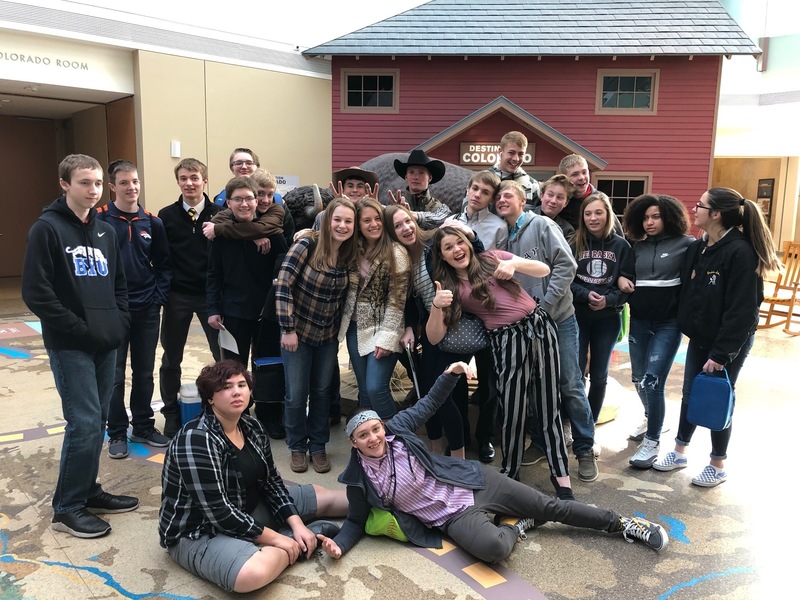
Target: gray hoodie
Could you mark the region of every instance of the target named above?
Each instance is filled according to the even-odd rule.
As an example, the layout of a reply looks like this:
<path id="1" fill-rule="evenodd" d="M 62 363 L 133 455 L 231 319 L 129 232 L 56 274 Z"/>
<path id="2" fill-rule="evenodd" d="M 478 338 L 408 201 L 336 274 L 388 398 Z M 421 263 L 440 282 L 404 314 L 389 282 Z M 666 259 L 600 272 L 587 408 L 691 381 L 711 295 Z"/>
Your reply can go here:
<path id="1" fill-rule="evenodd" d="M 519 231 L 513 239 L 509 236 L 508 251 L 524 258 L 542 261 L 550 267 L 551 273 L 548 277 L 539 278 L 520 274 L 516 275 L 522 286 L 541 306 L 557 324 L 574 314 L 573 298 L 570 287 L 576 272 L 576 262 L 559 226 L 549 218 L 526 211 Z"/>

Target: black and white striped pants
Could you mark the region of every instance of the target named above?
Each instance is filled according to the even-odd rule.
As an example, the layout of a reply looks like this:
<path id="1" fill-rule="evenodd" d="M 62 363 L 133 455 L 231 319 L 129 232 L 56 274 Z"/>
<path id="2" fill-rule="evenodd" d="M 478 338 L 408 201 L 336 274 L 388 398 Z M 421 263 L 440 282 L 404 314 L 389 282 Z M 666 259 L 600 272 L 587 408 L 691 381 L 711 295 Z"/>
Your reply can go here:
<path id="1" fill-rule="evenodd" d="M 490 344 L 497 377 L 501 426 L 502 473 L 517 480 L 523 454 L 528 401 L 536 403 L 536 412 L 541 418 L 537 419 L 536 426 L 540 428 L 551 473 L 555 477 L 568 476 L 568 458 L 560 415 L 559 364 L 557 326 L 544 310 L 538 307 L 524 319 L 510 325 L 489 331 Z"/>

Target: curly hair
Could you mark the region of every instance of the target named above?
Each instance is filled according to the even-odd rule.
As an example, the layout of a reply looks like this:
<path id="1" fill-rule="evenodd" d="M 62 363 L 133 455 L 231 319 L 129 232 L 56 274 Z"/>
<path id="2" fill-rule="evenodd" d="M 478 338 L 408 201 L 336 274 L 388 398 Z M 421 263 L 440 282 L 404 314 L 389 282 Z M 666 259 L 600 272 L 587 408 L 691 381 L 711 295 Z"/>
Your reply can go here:
<path id="1" fill-rule="evenodd" d="M 659 211 L 664 228 L 664 234 L 673 237 L 686 235 L 689 230 L 689 217 L 685 205 L 673 196 L 661 194 L 644 194 L 635 198 L 625 209 L 624 218 L 625 230 L 629 238 L 633 240 L 640 240 L 646 237 L 643 224 L 646 211 L 653 206 L 657 206 Z"/>

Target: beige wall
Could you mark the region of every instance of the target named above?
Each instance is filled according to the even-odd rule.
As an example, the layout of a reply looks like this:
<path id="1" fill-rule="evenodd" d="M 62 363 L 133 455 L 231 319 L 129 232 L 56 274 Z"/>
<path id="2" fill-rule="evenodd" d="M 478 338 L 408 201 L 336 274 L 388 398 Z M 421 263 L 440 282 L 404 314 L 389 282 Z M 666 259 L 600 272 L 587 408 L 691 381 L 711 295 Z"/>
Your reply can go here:
<path id="1" fill-rule="evenodd" d="M 136 86 L 134 101 L 137 138 L 139 142 L 138 153 L 139 174 L 143 182 L 142 204 L 150 211 L 156 213 L 161 208 L 175 201 L 179 194 L 173 171 L 180 158 L 170 158 L 170 140 L 181 141 L 181 157 L 193 157 L 207 163 L 205 72 L 203 61 L 147 52 L 135 52 L 134 63 Z"/>
<path id="2" fill-rule="evenodd" d="M 209 166 L 209 194 L 211 198 L 222 189 L 230 177 L 228 160 L 231 150 L 238 146 L 250 147 L 260 156 L 262 166 L 277 174 L 299 176 L 301 185 L 316 183 L 327 185 L 331 172 L 331 101 L 329 80 L 139 51 L 135 60 L 137 87 L 135 96 L 137 136 L 140 142 L 139 164 L 144 184 L 143 202 L 151 213 L 174 201 L 179 193 L 172 171 L 180 158 L 170 158 L 170 141 L 175 140 L 181 142 L 181 158 L 191 157 L 200 159 Z"/>
<path id="3" fill-rule="evenodd" d="M 798 215 L 798 158 L 770 157 L 766 158 L 750 157 L 715 158 L 712 177 L 712 186 L 724 186 L 733 188 L 749 199 L 756 199 L 758 180 L 768 178 L 775 179 L 770 226 L 776 246 L 781 247 L 784 241 L 795 240 L 800 236 L 800 219 Z"/>

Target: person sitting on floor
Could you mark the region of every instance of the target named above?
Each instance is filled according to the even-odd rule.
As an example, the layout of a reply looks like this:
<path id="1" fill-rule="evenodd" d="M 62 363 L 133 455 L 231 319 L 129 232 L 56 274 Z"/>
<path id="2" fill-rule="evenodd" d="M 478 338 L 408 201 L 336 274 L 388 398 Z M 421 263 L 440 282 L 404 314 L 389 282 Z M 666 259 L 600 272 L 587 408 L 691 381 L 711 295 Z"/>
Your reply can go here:
<path id="1" fill-rule="evenodd" d="M 438 379 L 429 394 L 412 407 L 398 413 L 384 424 L 373 410 L 358 411 L 349 421 L 345 430 L 353 447 L 349 464 L 338 480 L 347 485 L 349 504 L 347 520 L 334 538 L 318 533 L 323 550 L 336 560 L 353 547 L 362 536 L 371 510 L 382 509 L 391 513 L 407 539 L 419 547 L 442 548 L 442 533 L 475 557 L 488 562 L 498 562 L 509 556 L 517 539 L 524 539 L 526 530 L 550 521 L 622 534 L 627 541 L 640 540 L 657 551 L 667 547 L 668 535 L 661 526 L 641 518 L 623 517 L 613 510 L 599 508 L 575 501 L 566 501 L 545 495 L 478 462 L 431 454 L 415 432 L 441 405 L 463 373 L 472 378 L 471 369 L 463 361 L 451 364 Z M 499 514 L 495 521 L 488 519 L 488 512 Z"/>
<path id="2" fill-rule="evenodd" d="M 159 518 L 160 543 L 180 566 L 229 591 L 246 592 L 266 586 L 301 556 L 310 557 L 317 544 L 316 533 L 336 534 L 339 528 L 334 523 L 314 520 L 320 517 L 341 517 L 347 512 L 347 499 L 344 490 L 331 490 L 315 485 L 285 486 L 274 465 L 268 436 L 259 421 L 247 414 L 252 386 L 252 377 L 241 362 L 228 359 L 203 368 L 196 382 L 204 413 L 182 427 L 168 448 L 162 473 L 162 497 Z"/>

